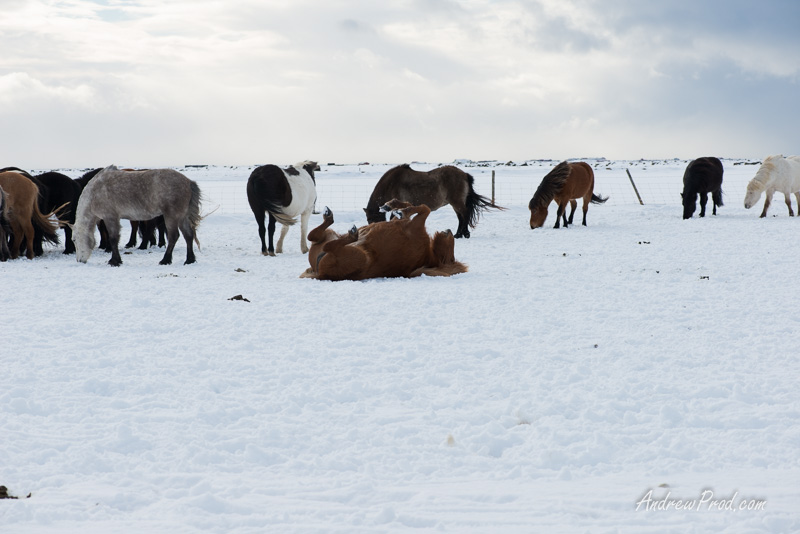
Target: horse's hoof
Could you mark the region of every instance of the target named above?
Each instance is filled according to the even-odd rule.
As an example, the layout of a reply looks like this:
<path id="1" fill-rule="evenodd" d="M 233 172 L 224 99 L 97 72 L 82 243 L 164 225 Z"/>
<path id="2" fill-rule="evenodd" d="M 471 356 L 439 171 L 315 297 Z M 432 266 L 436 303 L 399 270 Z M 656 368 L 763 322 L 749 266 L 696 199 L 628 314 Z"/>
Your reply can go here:
<path id="1" fill-rule="evenodd" d="M 387 213 L 393 210 L 392 209 L 388 204 L 385 204 L 379 207 L 379 209 L 380 213 L 381 212 Z"/>
<path id="2" fill-rule="evenodd" d="M 276 256 L 276 253 L 274 251 L 270 251 L 265 255 L 272 256 Z"/>
<path id="3" fill-rule="evenodd" d="M 161 265 L 171 265 L 172 263 L 171 259 L 167 260 L 168 259 L 163 259 L 158 263 Z"/>
<path id="4" fill-rule="evenodd" d="M 358 229 L 354 224 L 348 232 L 348 234 L 352 237 L 357 238 L 358 236 Z"/>
<path id="5" fill-rule="evenodd" d="M 301 252 L 304 254 L 308 253 L 309 250 L 308 247 L 301 247 Z"/>
<path id="6" fill-rule="evenodd" d="M 332 218 L 333 216 L 333 214 L 331 210 L 326 205 L 323 215 L 324 218 Z"/>

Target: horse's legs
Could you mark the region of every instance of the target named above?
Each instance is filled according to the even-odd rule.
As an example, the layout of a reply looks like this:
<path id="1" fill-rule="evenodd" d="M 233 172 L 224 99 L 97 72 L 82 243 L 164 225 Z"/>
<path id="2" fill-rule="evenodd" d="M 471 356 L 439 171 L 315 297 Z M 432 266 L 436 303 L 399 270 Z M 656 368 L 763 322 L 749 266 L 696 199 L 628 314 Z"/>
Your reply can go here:
<path id="1" fill-rule="evenodd" d="M 708 199 L 708 193 L 704 191 L 700 193 L 700 206 L 701 208 L 699 216 L 701 218 L 705 216 L 705 211 Z"/>
<path id="2" fill-rule="evenodd" d="M 317 227 L 316 227 L 309 232 L 307 237 L 310 242 L 315 243 L 321 242 L 327 234 L 326 230 L 333 224 L 334 220 L 332 211 L 326 206 L 323 216 L 323 222 Z"/>
<path id="3" fill-rule="evenodd" d="M 570 214 L 568 220 L 569 224 L 573 224 L 573 220 L 575 212 L 577 208 L 577 200 L 575 199 L 571 199 L 570 202 L 571 209 Z"/>
<path id="4" fill-rule="evenodd" d="M 15 259 L 19 257 L 21 245 L 24 237 L 25 237 L 25 232 L 23 229 L 24 220 L 21 222 L 17 220 L 10 221 L 13 236 L 13 240 L 11 245 L 10 254 L 11 259 Z"/>
<path id="5" fill-rule="evenodd" d="M 172 262 L 173 251 L 179 236 L 178 226 L 175 221 L 171 220 L 167 222 L 167 236 L 168 244 L 164 255 L 159 265 L 170 265 Z M 187 262 L 189 258 L 187 251 Z"/>
<path id="6" fill-rule="evenodd" d="M 187 248 L 187 256 L 184 265 L 195 263 L 196 259 L 193 249 L 193 244 L 195 233 L 188 218 L 185 218 L 180 225 L 180 230 L 185 240 Z"/>
<path id="7" fill-rule="evenodd" d="M 788 208 L 789 212 L 789 216 L 794 216 L 794 213 L 792 208 L 791 197 L 789 193 L 784 193 L 785 198 L 785 202 Z M 800 209 L 800 204 L 798 207 L 799 211 Z"/>
<path id="8" fill-rule="evenodd" d="M 458 220 L 458 226 L 457 231 L 454 237 L 457 238 L 470 238 L 470 235 L 468 223 L 468 216 L 460 212 L 456 212 Z"/>
<path id="9" fill-rule="evenodd" d="M 555 230 L 561 227 L 560 226 L 561 219 L 563 216 L 564 222 L 565 229 L 568 224 L 567 219 L 565 214 L 566 206 L 566 201 L 562 202 L 559 202 L 558 205 L 556 217 L 556 222 L 554 226 Z"/>
<path id="10" fill-rule="evenodd" d="M 108 245 L 111 249 L 111 253 L 112 255 L 108 263 L 113 266 L 118 266 L 122 264 L 122 260 L 119 251 L 119 243 L 121 227 L 120 221 L 118 218 L 113 220 L 106 220 L 104 225 L 107 232 Z"/>
<path id="11" fill-rule="evenodd" d="M 265 249 L 263 245 L 264 241 L 263 233 L 262 236 L 262 254 L 266 255 L 275 256 L 275 249 L 273 245 L 273 239 L 276 223 L 276 219 L 270 212 L 268 215 L 268 224 L 267 228 L 268 240 L 268 247 Z"/>
<path id="12" fill-rule="evenodd" d="M 63 226 L 65 237 L 65 249 L 62 254 L 72 254 L 76 252 L 74 243 L 72 239 L 72 228 L 68 225 Z"/>
<path id="13" fill-rule="evenodd" d="M 275 253 L 282 253 L 282 250 L 284 239 L 287 234 L 289 229 L 289 225 L 282 224 L 281 229 L 280 235 L 275 248 Z"/>
<path id="14" fill-rule="evenodd" d="M 769 207 L 771 202 L 771 199 L 774 193 L 774 191 L 768 190 L 765 193 L 765 202 L 763 210 L 760 216 L 760 218 L 765 218 Z"/>
<path id="15" fill-rule="evenodd" d="M 310 208 L 309 210 L 301 214 L 301 231 L 300 242 L 301 252 L 305 254 L 308 253 L 308 244 L 306 239 L 307 235 L 308 222 L 312 211 Z"/>
<path id="16" fill-rule="evenodd" d="M 136 246 L 137 240 L 137 233 L 141 226 L 141 221 L 135 221 L 131 220 L 130 223 L 131 227 L 131 231 L 130 236 L 128 241 L 125 245 L 125 248 L 132 248 Z M 145 242 L 143 236 L 143 245 Z"/>

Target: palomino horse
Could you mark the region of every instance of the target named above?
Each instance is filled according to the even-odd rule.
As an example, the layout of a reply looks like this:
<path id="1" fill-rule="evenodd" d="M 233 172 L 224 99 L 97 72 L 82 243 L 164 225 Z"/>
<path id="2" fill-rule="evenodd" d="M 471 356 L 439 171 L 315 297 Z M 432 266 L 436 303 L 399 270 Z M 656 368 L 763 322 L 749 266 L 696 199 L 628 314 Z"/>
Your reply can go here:
<path id="1" fill-rule="evenodd" d="M 359 229 L 353 226 L 347 234 L 339 236 L 327 228 L 333 223 L 333 214 L 326 207 L 323 224 L 309 233 L 309 238 L 330 239 L 321 243 L 321 251 L 316 258 L 308 257 L 312 267 L 306 270 L 300 277 L 327 280 L 359 280 L 382 277 L 450 276 L 467 271 L 467 266 L 454 259 L 454 237 L 451 231 L 437 232 L 432 239 L 425 229 L 425 222 L 431 211 L 426 205 L 407 207 L 394 212 L 397 218 L 384 222 L 373 223 Z M 310 252 L 317 253 L 314 243 Z M 390 211 L 392 207 L 386 206 L 383 211 Z"/>
<path id="2" fill-rule="evenodd" d="M 683 207 L 683 219 L 691 218 L 696 208 L 697 198 L 699 192 L 701 210 L 699 216 L 704 217 L 709 192 L 712 196 L 713 208 L 712 212 L 715 216 L 717 206 L 723 206 L 722 196 L 723 166 L 720 160 L 715 157 L 702 157 L 694 160 L 688 164 L 683 177 L 684 188 L 681 194 Z"/>
<path id="3" fill-rule="evenodd" d="M 25 176 L 16 172 L 2 172 L 0 176 L 0 186 L 5 192 L 7 205 L 4 211 L 13 236 L 13 242 L 9 251 L 11 259 L 15 259 L 19 256 L 22 243 L 24 238 L 26 245 L 25 253 L 28 259 L 34 259 L 34 246 L 35 228 L 39 228 L 45 240 L 54 244 L 58 244 L 58 237 L 56 233 L 60 221 L 50 219 L 51 215 L 58 217 L 57 213 L 44 214 L 40 211 L 38 203 L 39 190 L 35 183 Z"/>
<path id="4" fill-rule="evenodd" d="M 785 200 L 790 216 L 794 216 L 791 200 L 791 194 L 794 193 L 798 202 L 798 211 L 800 211 L 800 156 L 784 157 L 780 155 L 773 155 L 766 158 L 756 173 L 755 177 L 748 183 L 744 203 L 745 209 L 750 209 L 759 199 L 762 193 L 766 191 L 765 203 L 760 217 L 765 218 L 773 196 L 776 191 L 784 194 Z"/>
<path id="5" fill-rule="evenodd" d="M 284 169 L 274 165 L 260 166 L 253 170 L 247 182 L 247 198 L 257 222 L 262 246 L 262 254 L 273 256 L 277 253 L 282 253 L 283 242 L 290 226 L 295 224 L 299 215 L 301 223 L 300 247 L 303 253 L 309 252 L 306 238 L 308 221 L 312 212 L 316 198 L 314 171 L 319 169 L 317 162 L 305 161 Z M 282 224 L 281 233 L 276 247 L 273 246 L 273 237 L 277 220 Z M 265 214 L 268 214 L 268 229 L 265 225 Z M 265 239 L 268 230 L 268 246 Z"/>
<path id="6" fill-rule="evenodd" d="M 606 202 L 608 197 L 604 198 L 593 194 L 594 182 L 594 174 L 592 168 L 584 162 L 570 163 L 564 161 L 551 170 L 543 179 L 529 203 L 529 209 L 531 213 L 530 224 L 532 229 L 542 227 L 547 217 L 549 205 L 554 199 L 558 205 L 556 221 L 554 228 L 559 228 L 562 216 L 565 228 L 572 223 L 577 204 L 575 198 L 583 198 L 583 216 L 582 225 L 586 226 L 586 217 L 589 203 L 598 204 Z M 565 212 L 568 201 L 571 205 L 571 212 L 568 219 Z"/>
<path id="7" fill-rule="evenodd" d="M 452 206 L 458 217 L 458 226 L 455 238 L 470 237 L 470 228 L 474 228 L 478 221 L 481 213 L 489 208 L 504 209 L 494 204 L 487 198 L 476 193 L 473 186 L 474 180 L 471 175 L 454 166 L 444 166 L 425 172 L 413 170 L 407 163 L 393 168 L 386 172 L 377 183 L 371 195 L 365 210 L 368 223 L 386 221 L 386 214 L 379 208 L 390 200 L 395 199 L 415 205 L 427 205 L 433 212 L 448 203 Z"/>
<path id="8" fill-rule="evenodd" d="M 7 207 L 6 194 L 0 186 L 0 262 L 6 262 L 10 257 L 10 252 L 8 248 L 8 235 L 11 231 L 11 229 L 5 214 Z"/>
<path id="9" fill-rule="evenodd" d="M 186 242 L 187 252 L 185 264 L 190 264 L 196 261 L 193 249 L 198 224 L 202 218 L 200 214 L 201 193 L 197 184 L 173 169 L 159 169 L 143 171 L 123 171 L 112 165 L 99 172 L 86 186 L 80 198 L 73 233 L 76 249 L 76 257 L 79 262 L 87 263 L 95 244 L 94 228 L 99 220 L 105 221 L 112 247 L 112 256 L 108 263 L 113 266 L 119 266 L 122 262 L 118 247 L 120 232 L 120 218 L 135 220 L 148 220 L 163 214 L 167 228 L 168 246 L 160 264 L 167 265 L 172 263 L 172 253 L 181 231 Z"/>

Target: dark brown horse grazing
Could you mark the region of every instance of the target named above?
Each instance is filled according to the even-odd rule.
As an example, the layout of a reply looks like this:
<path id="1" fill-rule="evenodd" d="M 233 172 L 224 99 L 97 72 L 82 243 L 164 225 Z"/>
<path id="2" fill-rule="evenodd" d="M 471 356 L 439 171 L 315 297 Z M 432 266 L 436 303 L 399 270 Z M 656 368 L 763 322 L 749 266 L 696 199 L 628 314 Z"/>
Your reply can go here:
<path id="1" fill-rule="evenodd" d="M 10 252 L 8 248 L 8 234 L 10 234 L 11 230 L 10 226 L 6 217 L 7 202 L 5 193 L 0 186 L 0 262 L 6 262 L 10 257 Z"/>
<path id="2" fill-rule="evenodd" d="M 38 204 L 39 191 L 37 186 L 27 177 L 16 172 L 2 172 L 0 176 L 0 186 L 5 192 L 8 205 L 4 212 L 13 235 L 13 241 L 9 251 L 11 259 L 15 259 L 19 256 L 23 238 L 26 242 L 26 256 L 29 260 L 34 258 L 34 245 L 35 227 L 41 230 L 44 239 L 54 244 L 58 244 L 58 238 L 56 231 L 61 221 L 52 221 L 50 218 L 54 213 L 43 214 L 40 210 Z"/>
<path id="3" fill-rule="evenodd" d="M 559 164 L 544 177 L 529 203 L 529 208 L 531 212 L 530 225 L 532 229 L 542 227 L 547 217 L 549 205 L 554 199 L 558 205 L 557 217 L 554 228 L 559 228 L 562 217 L 565 227 L 572 223 L 577 204 L 574 199 L 583 198 L 583 216 L 582 225 L 586 226 L 586 217 L 589 203 L 598 204 L 606 202 L 608 197 L 604 198 L 593 194 L 594 182 L 594 174 L 592 168 L 584 162 L 570 163 L 565 161 Z M 568 201 L 571 205 L 571 212 L 568 219 L 565 214 Z"/>
<path id="4" fill-rule="evenodd" d="M 309 261 L 311 265 L 300 277 L 327 280 L 359 280 L 382 277 L 446 276 L 466 272 L 468 267 L 454 259 L 454 238 L 451 231 L 439 232 L 431 239 L 425 228 L 425 222 L 431 209 L 422 205 L 406 207 L 396 212 L 396 218 L 387 222 L 373 223 L 359 229 L 353 226 L 347 234 L 339 235 L 328 228 L 333 222 L 333 213 L 326 207 L 323 223 L 308 235 L 313 244 L 309 251 Z M 391 210 L 391 206 L 385 206 L 384 211 Z"/>
<path id="5" fill-rule="evenodd" d="M 426 205 L 433 211 L 447 204 L 452 206 L 458 217 L 458 228 L 455 234 L 455 238 L 470 237 L 470 228 L 474 228 L 482 212 L 490 208 L 501 209 L 486 198 L 476 193 L 473 186 L 474 180 L 471 175 L 453 166 L 444 166 L 425 172 L 413 170 L 407 163 L 391 169 L 384 174 L 376 185 L 365 209 L 368 223 L 386 221 L 385 213 L 380 211 L 380 207 L 390 200 L 395 199 L 415 205 Z"/>
<path id="6" fill-rule="evenodd" d="M 691 218 L 696 208 L 697 198 L 699 192 L 701 210 L 699 216 L 704 217 L 709 192 L 712 196 L 713 208 L 712 212 L 715 216 L 717 206 L 723 206 L 722 196 L 723 166 L 720 160 L 715 157 L 702 157 L 694 160 L 688 164 L 683 177 L 684 187 L 681 194 L 683 207 L 683 219 Z"/>

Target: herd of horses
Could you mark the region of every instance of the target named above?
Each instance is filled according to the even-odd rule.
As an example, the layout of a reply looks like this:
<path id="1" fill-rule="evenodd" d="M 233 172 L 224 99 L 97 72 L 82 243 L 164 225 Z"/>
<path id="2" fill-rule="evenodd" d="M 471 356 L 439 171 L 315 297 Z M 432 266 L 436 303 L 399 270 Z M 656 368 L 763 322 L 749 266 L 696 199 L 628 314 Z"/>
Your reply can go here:
<path id="1" fill-rule="evenodd" d="M 376 184 L 365 209 L 367 224 L 340 234 L 331 229 L 334 222 L 332 210 L 325 208 L 322 224 L 308 232 L 308 223 L 316 201 L 315 172 L 320 169 L 316 162 L 306 161 L 284 168 L 272 164 L 254 168 L 247 182 L 247 199 L 255 217 L 264 256 L 280 253 L 289 228 L 300 220 L 300 250 L 308 256 L 309 268 L 300 276 L 326 280 L 358 280 L 381 277 L 449 276 L 467 271 L 467 266 L 454 258 L 454 239 L 469 238 L 481 215 L 489 209 L 504 209 L 475 191 L 473 176 L 450 164 L 423 173 L 403 164 L 387 171 Z M 112 166 L 91 170 L 76 180 L 54 171 L 34 176 L 17 167 L 0 168 L 0 262 L 24 255 L 29 259 L 43 254 L 43 243 L 59 244 L 58 228 L 65 230 L 65 254 L 75 253 L 77 260 L 86 264 L 96 245 L 95 228 L 100 232 L 100 248 L 111 254 L 110 266 L 122 265 L 119 247 L 122 219 L 131 220 L 131 235 L 125 248 L 135 247 L 139 235 L 142 249 L 156 245 L 167 248 L 159 264 L 171 264 L 173 251 L 181 234 L 187 247 L 185 265 L 196 262 L 193 246 L 197 242 L 197 228 L 201 220 L 201 192 L 198 184 L 173 169 L 133 170 Z M 545 175 L 529 203 L 531 229 L 544 226 L 551 202 L 557 203 L 555 227 L 572 225 L 578 199 L 583 199 L 582 223 L 585 227 L 589 204 L 602 204 L 609 198 L 594 194 L 594 172 L 587 163 L 562 161 Z M 800 212 L 800 157 L 767 156 L 748 185 L 744 205 L 749 210 L 765 192 L 766 198 L 761 217 L 765 217 L 774 193 L 783 192 L 790 215 L 794 215 L 790 195 L 795 194 Z M 709 194 L 713 203 L 712 214 L 722 205 L 723 165 L 717 157 L 702 157 L 689 162 L 684 173 L 682 199 L 684 220 L 692 217 L 700 200 L 700 217 L 704 217 Z M 458 224 L 455 235 L 449 230 L 430 235 L 424 225 L 430 213 L 449 204 L 457 214 Z M 272 243 L 278 221 L 282 226 L 277 244 Z"/>

